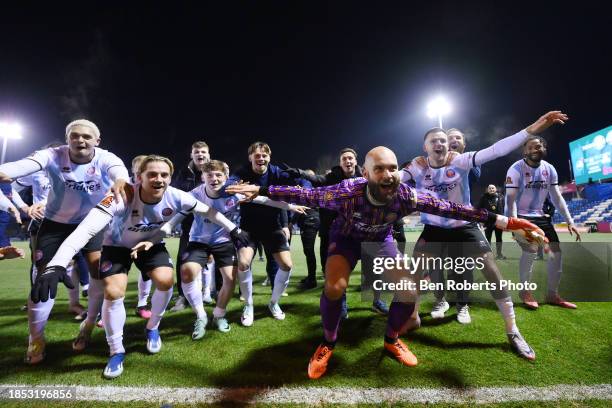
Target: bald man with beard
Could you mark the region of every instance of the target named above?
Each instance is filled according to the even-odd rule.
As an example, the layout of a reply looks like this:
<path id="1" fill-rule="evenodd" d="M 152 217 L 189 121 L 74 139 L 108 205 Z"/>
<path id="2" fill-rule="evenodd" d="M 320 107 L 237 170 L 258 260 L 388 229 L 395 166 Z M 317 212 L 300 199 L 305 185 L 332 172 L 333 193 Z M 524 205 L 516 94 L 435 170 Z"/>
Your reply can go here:
<path id="1" fill-rule="evenodd" d="M 514 218 L 509 218 L 482 210 L 438 199 L 429 194 L 419 192 L 400 181 L 396 156 L 390 149 L 380 146 L 371 150 L 366 156 L 363 177 L 345 180 L 335 185 L 310 189 L 290 186 L 274 186 L 262 187 L 244 184 L 227 187 L 227 192 L 243 194 L 250 198 L 262 195 L 278 200 L 314 207 L 331 209 L 338 213 L 330 231 L 330 244 L 326 267 L 325 284 L 320 303 L 324 334 L 324 338 L 309 361 L 308 376 L 312 379 L 318 379 L 325 373 L 337 339 L 341 315 L 341 297 L 348 285 L 350 273 L 361 258 L 361 242 L 378 242 L 383 244 L 383 256 L 394 257 L 399 253 L 392 237 L 392 228 L 395 221 L 415 211 L 419 211 L 463 220 L 493 224 L 505 229 L 527 229 L 543 236 L 543 232 L 530 223 Z M 417 366 L 417 358 L 399 338 L 414 309 L 414 293 L 396 293 L 390 308 L 384 340 L 384 348 L 403 364 L 409 366 Z"/>

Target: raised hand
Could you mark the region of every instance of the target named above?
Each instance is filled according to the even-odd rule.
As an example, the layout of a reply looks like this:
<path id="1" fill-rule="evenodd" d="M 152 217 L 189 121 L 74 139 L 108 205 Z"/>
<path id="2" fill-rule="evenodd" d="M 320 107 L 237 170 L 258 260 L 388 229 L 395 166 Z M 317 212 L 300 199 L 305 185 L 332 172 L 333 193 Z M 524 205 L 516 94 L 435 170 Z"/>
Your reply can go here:
<path id="1" fill-rule="evenodd" d="M 526 128 L 527 132 L 533 135 L 536 135 L 542 132 L 554 124 L 558 124 L 563 125 L 569 118 L 568 116 L 560 111 L 551 111 L 542 116 L 535 122 L 533 124 Z"/>

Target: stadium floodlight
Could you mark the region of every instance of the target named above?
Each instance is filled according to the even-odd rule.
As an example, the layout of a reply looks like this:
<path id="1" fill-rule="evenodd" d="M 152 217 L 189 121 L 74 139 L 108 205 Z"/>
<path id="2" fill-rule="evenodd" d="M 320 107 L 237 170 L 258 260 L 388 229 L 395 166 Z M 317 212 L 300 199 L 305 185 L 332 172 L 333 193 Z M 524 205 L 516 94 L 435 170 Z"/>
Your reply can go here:
<path id="1" fill-rule="evenodd" d="M 14 123 L 6 122 L 0 122 L 0 136 L 3 140 L 2 152 L 0 160 L 0 164 L 3 164 L 5 162 L 5 158 L 8 141 L 10 139 L 22 139 L 22 127 L 19 123 L 13 122 Z"/>
<path id="2" fill-rule="evenodd" d="M 427 104 L 427 115 L 431 118 L 437 118 L 439 127 L 442 128 L 442 117 L 449 114 L 452 110 L 452 107 L 445 97 L 441 96 L 438 96 Z"/>

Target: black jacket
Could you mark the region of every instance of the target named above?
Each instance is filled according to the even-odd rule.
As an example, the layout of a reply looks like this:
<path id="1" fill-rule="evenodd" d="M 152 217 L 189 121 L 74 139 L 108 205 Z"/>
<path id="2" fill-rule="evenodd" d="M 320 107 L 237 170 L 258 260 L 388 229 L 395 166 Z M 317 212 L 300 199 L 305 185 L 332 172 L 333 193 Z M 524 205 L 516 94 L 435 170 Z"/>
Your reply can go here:
<path id="1" fill-rule="evenodd" d="M 478 205 L 478 208 L 483 208 L 493 213 L 498 214 L 504 214 L 504 197 L 502 194 L 498 193 L 493 194 L 485 193 L 481 198 Z"/>
<path id="2" fill-rule="evenodd" d="M 196 168 L 192 160 L 188 164 L 188 165 L 179 170 L 175 175 L 174 179 L 171 185 L 176 188 L 188 192 L 202 184 L 202 172 Z M 190 214 L 181 221 L 182 234 L 189 234 L 190 229 L 194 218 L 193 214 Z"/>

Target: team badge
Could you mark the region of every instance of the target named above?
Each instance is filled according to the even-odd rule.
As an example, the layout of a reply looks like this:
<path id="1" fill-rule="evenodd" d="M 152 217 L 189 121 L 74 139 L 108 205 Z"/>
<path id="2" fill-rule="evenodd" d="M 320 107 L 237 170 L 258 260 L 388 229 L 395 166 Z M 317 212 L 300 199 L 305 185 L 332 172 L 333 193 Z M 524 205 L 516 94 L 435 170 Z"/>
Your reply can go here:
<path id="1" fill-rule="evenodd" d="M 42 250 L 36 250 L 35 253 L 35 261 L 39 261 L 43 258 L 43 254 Z"/>
<path id="2" fill-rule="evenodd" d="M 162 215 L 165 216 L 170 216 L 173 212 L 174 211 L 170 208 L 164 208 L 162 211 Z"/>
<path id="3" fill-rule="evenodd" d="M 449 178 L 454 177 L 456 173 L 455 172 L 455 171 L 451 169 L 447 169 L 446 174 L 447 177 Z"/>
<path id="4" fill-rule="evenodd" d="M 111 262 L 107 260 L 107 261 L 102 262 L 100 265 L 100 271 L 105 273 L 110 271 L 112 267 L 112 262 Z"/>
<path id="5" fill-rule="evenodd" d="M 87 170 L 87 174 L 90 175 L 94 175 L 96 171 L 95 167 L 91 166 L 93 167 L 88 168 Z"/>
<path id="6" fill-rule="evenodd" d="M 227 208 L 231 208 L 235 206 L 235 201 L 231 198 L 230 198 L 226 200 L 225 205 Z"/>
<path id="7" fill-rule="evenodd" d="M 548 172 L 547 170 L 543 170 L 542 173 L 543 176 L 546 177 L 547 177 L 549 173 Z"/>

